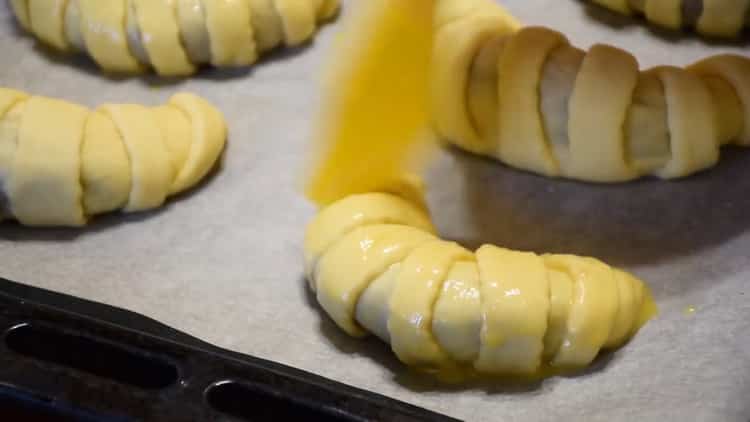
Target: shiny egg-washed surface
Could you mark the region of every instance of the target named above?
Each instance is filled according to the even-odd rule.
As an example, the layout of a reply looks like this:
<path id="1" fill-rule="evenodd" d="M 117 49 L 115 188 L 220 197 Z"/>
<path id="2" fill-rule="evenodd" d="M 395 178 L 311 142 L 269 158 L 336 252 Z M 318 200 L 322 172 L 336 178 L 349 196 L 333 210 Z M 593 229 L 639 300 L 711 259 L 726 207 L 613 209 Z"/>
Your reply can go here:
<path id="1" fill-rule="evenodd" d="M 676 30 L 691 27 L 702 34 L 713 37 L 735 37 L 746 27 L 750 27 L 750 0 L 591 0 L 591 1 L 626 15 L 642 15 L 651 22 L 660 26 Z"/>
<path id="2" fill-rule="evenodd" d="M 461 2 L 439 1 L 433 71 L 434 125 L 441 136 L 461 148 L 497 159 L 513 167 L 552 177 L 562 177 L 595 182 L 622 182 L 648 175 L 669 179 L 684 177 L 714 166 L 719 161 L 719 148 L 725 144 L 750 145 L 750 58 L 726 54 L 713 56 L 684 68 L 664 66 L 641 70 L 635 57 L 626 51 L 611 46 L 598 44 L 585 51 L 572 46 L 563 34 L 543 27 L 524 27 L 492 0 L 466 0 Z"/>
<path id="3" fill-rule="evenodd" d="M 195 95 L 183 93 L 172 96 L 167 104 L 155 108 L 132 104 L 105 104 L 94 110 L 58 99 L 29 95 L 20 91 L 0 87 L 0 206 L 0 219 L 9 218 L 31 226 L 82 226 L 92 216 L 121 209 L 128 212 L 142 211 L 160 207 L 167 197 L 181 193 L 199 183 L 213 167 L 224 148 L 227 132 L 222 114 L 209 103 Z"/>
<path id="4" fill-rule="evenodd" d="M 601 350 L 619 347 L 633 336 L 652 314 L 654 308 L 648 291 L 642 282 L 631 275 L 594 259 L 569 255 L 539 255 L 486 245 L 472 253 L 455 243 L 438 239 L 425 208 L 389 193 L 368 193 L 347 197 L 323 209 L 308 227 L 305 239 L 305 265 L 309 283 L 322 307 L 341 329 L 354 336 L 372 333 L 389 344 L 401 361 L 410 365 L 444 373 L 475 372 L 494 375 L 533 376 L 545 375 L 547 368 L 577 369 L 589 365 Z"/>
<path id="5" fill-rule="evenodd" d="M 261 54 L 279 46 L 294 46 L 304 43 L 313 37 L 319 24 L 333 17 L 339 9 L 338 0 L 242 0 L 236 1 L 214 0 L 10 0 L 12 8 L 21 26 L 47 45 L 64 52 L 78 51 L 87 52 L 104 71 L 115 73 L 138 73 L 152 67 L 161 76 L 185 76 L 195 73 L 198 67 L 205 64 L 221 67 L 247 66 L 256 62 Z"/>

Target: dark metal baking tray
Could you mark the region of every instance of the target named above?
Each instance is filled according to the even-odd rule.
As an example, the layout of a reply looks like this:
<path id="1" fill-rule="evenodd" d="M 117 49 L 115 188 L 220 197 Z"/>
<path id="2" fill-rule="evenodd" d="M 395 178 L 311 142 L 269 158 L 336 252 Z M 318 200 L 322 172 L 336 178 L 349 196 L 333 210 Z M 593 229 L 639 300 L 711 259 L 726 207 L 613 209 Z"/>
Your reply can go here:
<path id="1" fill-rule="evenodd" d="M 376 394 L 355 388 L 277 363 L 220 349 L 138 314 L 101 304 L 21 284 L 0 278 L 0 326 L 3 336 L 0 346 L 0 420 L 41 422 L 52 421 L 160 421 L 357 421 L 456 421 L 448 417 Z"/>

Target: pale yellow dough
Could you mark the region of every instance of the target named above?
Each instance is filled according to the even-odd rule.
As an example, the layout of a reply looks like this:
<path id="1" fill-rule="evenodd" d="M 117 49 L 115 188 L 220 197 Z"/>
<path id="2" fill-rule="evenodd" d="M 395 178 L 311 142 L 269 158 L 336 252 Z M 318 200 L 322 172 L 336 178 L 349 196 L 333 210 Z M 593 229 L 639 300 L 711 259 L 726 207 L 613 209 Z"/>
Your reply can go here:
<path id="1" fill-rule="evenodd" d="M 25 93 L 18 91 L 0 87 L 0 221 L 11 215 L 7 190 L 8 179 L 11 174 L 18 141 L 18 129 L 25 104 L 23 101 L 28 97 Z"/>
<path id="2" fill-rule="evenodd" d="M 206 176 L 214 166 L 224 148 L 227 136 L 227 129 L 223 117 L 219 111 L 205 100 L 194 95 L 186 94 L 177 94 L 169 100 L 170 106 L 180 110 L 190 122 L 191 143 L 183 164 L 177 172 L 169 192 L 173 194 L 181 192 L 195 185 Z"/>
<path id="3" fill-rule="evenodd" d="M 558 162 L 552 154 L 550 145 L 543 127 L 539 104 L 539 95 L 542 68 L 549 54 L 556 48 L 567 43 L 567 39 L 563 35 L 544 28 L 532 28 L 523 30 L 509 40 L 500 58 L 498 69 L 498 90 L 500 94 L 498 102 L 498 118 L 499 136 L 493 149 L 495 156 L 520 168 L 550 176 L 557 176 L 559 172 Z"/>
<path id="4" fill-rule="evenodd" d="M 195 72 L 195 66 L 190 62 L 186 53 L 181 46 L 179 27 L 176 18 L 175 0 L 135 0 L 138 22 L 145 49 L 151 62 L 158 73 L 166 75 L 188 75 Z"/>
<path id="5" fill-rule="evenodd" d="M 403 260 L 389 301 L 390 313 L 388 323 L 391 345 L 398 358 L 408 364 L 418 366 L 443 366 L 449 361 L 449 357 L 436 341 L 432 331 L 433 308 L 442 290 L 442 286 L 454 262 L 473 260 L 472 254 L 455 243 L 436 240 L 424 244 L 414 250 Z"/>
<path id="6" fill-rule="evenodd" d="M 0 88 L 0 218 L 9 217 L 29 226 L 81 226 L 91 216 L 120 209 L 127 211 L 142 211 L 161 206 L 168 196 L 192 187 L 202 179 L 218 160 L 226 141 L 226 128 L 221 114 L 204 100 L 190 94 L 176 94 L 168 105 L 152 108 L 136 105 L 105 105 L 94 111 L 62 100 L 27 95 L 21 92 Z"/>
<path id="7" fill-rule="evenodd" d="M 123 141 L 130 160 L 131 174 L 131 189 L 128 201 L 124 207 L 124 211 L 140 211 L 160 207 L 166 198 L 174 177 L 175 169 L 173 169 L 169 160 L 168 152 L 161 135 L 161 131 L 153 115 L 146 107 L 132 104 L 123 105 L 105 105 L 98 109 L 113 120 Z"/>
<path id="8" fill-rule="evenodd" d="M 305 242 L 305 264 L 310 282 L 322 307 L 335 323 L 351 335 L 359 336 L 371 332 L 390 344 L 397 357 L 405 363 L 427 369 L 448 372 L 476 372 L 497 375 L 537 376 L 545 373 L 546 367 L 579 368 L 588 365 L 603 349 L 619 347 L 634 335 L 648 316 L 650 300 L 642 281 L 591 258 L 562 255 L 538 255 L 484 245 L 475 254 L 454 243 L 441 240 L 435 236 L 426 211 L 422 206 L 390 194 L 374 192 L 346 197 L 323 209 L 308 227 Z"/>
<path id="9" fill-rule="evenodd" d="M 632 167 L 627 156 L 624 127 L 628 111 L 638 79 L 638 63 L 634 57 L 620 50 L 608 46 L 598 45 L 593 47 L 585 57 L 577 78 L 570 101 L 569 140 L 569 161 L 563 170 L 564 174 L 574 178 L 589 178 L 597 181 L 626 180 L 638 177 L 637 173 Z"/>
<path id="10" fill-rule="evenodd" d="M 185 76 L 195 73 L 199 66 L 208 63 L 220 67 L 248 66 L 256 62 L 260 54 L 281 45 L 294 46 L 304 43 L 313 37 L 319 25 L 335 16 L 339 8 L 339 0 L 11 0 L 12 10 L 21 26 L 41 41 L 61 51 L 77 50 L 88 53 L 104 71 L 115 73 L 138 73 L 150 67 L 162 76 Z"/>
<path id="11" fill-rule="evenodd" d="M 543 339 L 547 330 L 550 292 L 548 275 L 542 259 L 533 253 L 513 251 L 492 246 L 483 246 L 476 253 L 479 268 L 481 308 L 484 323 L 481 333 L 481 348 L 474 367 L 482 372 L 504 374 L 532 374 L 540 368 L 544 343 Z"/>

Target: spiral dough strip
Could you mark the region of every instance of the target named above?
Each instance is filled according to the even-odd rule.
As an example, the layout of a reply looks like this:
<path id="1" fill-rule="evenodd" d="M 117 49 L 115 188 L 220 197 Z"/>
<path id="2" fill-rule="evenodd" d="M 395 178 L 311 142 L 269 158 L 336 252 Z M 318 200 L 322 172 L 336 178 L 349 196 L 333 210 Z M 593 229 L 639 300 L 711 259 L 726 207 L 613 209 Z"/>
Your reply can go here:
<path id="1" fill-rule="evenodd" d="M 440 135 L 461 148 L 497 159 L 511 166 L 551 177 L 563 177 L 595 182 L 622 182 L 648 175 L 669 179 L 683 177 L 714 166 L 719 158 L 719 148 L 726 144 L 750 145 L 750 59 L 736 55 L 716 55 L 683 69 L 666 66 L 640 71 L 637 60 L 629 53 L 610 46 L 596 44 L 587 53 L 572 46 L 564 35 L 546 28 L 522 26 L 492 0 L 466 0 L 461 2 L 439 1 L 438 9 L 433 86 L 435 128 Z"/>
<path id="2" fill-rule="evenodd" d="M 131 74 L 140 72 L 151 66 L 162 76 L 183 76 L 193 74 L 198 66 L 209 63 L 217 67 L 249 66 L 257 60 L 259 55 L 280 45 L 297 46 L 313 37 L 318 24 L 334 16 L 338 10 L 338 0 L 10 0 L 15 15 L 23 28 L 32 33 L 42 42 L 64 52 L 84 51 L 106 72 Z"/>
<path id="3" fill-rule="evenodd" d="M 708 36 L 729 38 L 738 36 L 745 26 L 750 26 L 750 0 L 592 0 L 593 2 L 626 15 L 643 15 L 652 23 L 671 29 L 677 30 L 687 27 L 695 28 L 698 32 Z"/>
<path id="4" fill-rule="evenodd" d="M 350 335 L 357 336 L 370 332 L 389 343 L 400 360 L 409 365 L 440 371 L 466 370 L 497 375 L 537 375 L 546 367 L 579 368 L 588 365 L 602 349 L 618 347 L 631 338 L 648 317 L 650 297 L 642 281 L 593 259 L 566 255 L 538 255 L 485 245 L 473 253 L 454 243 L 438 239 L 425 209 L 414 202 L 389 193 L 368 193 L 347 197 L 322 210 L 309 225 L 305 240 L 305 259 L 308 278 L 320 304 L 337 325 Z"/>
<path id="5" fill-rule="evenodd" d="M 0 88 L 0 219 L 12 218 L 28 226 L 82 226 L 90 216 L 122 209 L 127 212 L 143 211 L 161 206 L 167 197 L 185 191 L 198 183 L 212 168 L 223 150 L 226 139 L 226 125 L 220 112 L 204 100 L 191 94 L 176 94 L 164 105 L 152 108 L 131 104 L 103 105 L 94 110 L 56 99 L 29 95 L 15 90 Z"/>

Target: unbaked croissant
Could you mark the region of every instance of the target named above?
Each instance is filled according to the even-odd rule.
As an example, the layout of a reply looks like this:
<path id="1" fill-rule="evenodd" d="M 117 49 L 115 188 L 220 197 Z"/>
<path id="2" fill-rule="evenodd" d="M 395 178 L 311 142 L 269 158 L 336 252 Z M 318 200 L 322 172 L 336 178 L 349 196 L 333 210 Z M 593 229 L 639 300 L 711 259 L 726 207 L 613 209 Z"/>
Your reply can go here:
<path id="1" fill-rule="evenodd" d="M 130 212 L 148 210 L 161 206 L 167 197 L 185 191 L 199 182 L 212 168 L 223 150 L 226 139 L 226 125 L 219 111 L 203 99 L 191 94 L 175 94 L 166 105 L 152 108 L 131 104 L 101 106 L 94 110 L 57 99 L 29 95 L 19 91 L 0 88 L 0 219 L 12 218 L 28 226 L 82 226 L 90 216 L 120 209 Z"/>
<path id="2" fill-rule="evenodd" d="M 685 27 L 692 27 L 704 35 L 719 37 L 736 37 L 745 26 L 750 26 L 750 0 L 591 0 L 594 2 L 626 15 L 642 14 L 650 21 L 658 25 L 672 29 L 681 29 Z"/>
<path id="3" fill-rule="evenodd" d="M 563 177 L 596 182 L 628 181 L 646 175 L 668 178 L 683 177 L 715 165 L 719 158 L 719 148 L 727 144 L 750 145 L 750 59 L 735 55 L 716 55 L 683 69 L 665 66 L 643 71 L 631 54 L 610 46 L 596 45 L 587 52 L 572 47 L 564 35 L 549 29 L 534 27 L 523 27 L 492 0 L 439 1 L 433 67 L 434 127 L 442 137 L 464 149 L 494 158 L 514 167 L 553 177 Z"/>
<path id="4" fill-rule="evenodd" d="M 602 349 L 619 347 L 631 338 L 650 315 L 653 304 L 643 283 L 627 273 L 610 267 L 595 259 L 564 255 L 538 255 L 485 245 L 473 253 L 452 242 L 439 239 L 423 206 L 389 193 L 367 193 L 347 197 L 323 209 L 308 226 L 305 239 L 305 261 L 308 280 L 321 306 L 337 325 L 350 335 L 359 336 L 369 332 L 388 342 L 399 359 L 409 365 L 440 371 L 468 368 L 476 372 L 497 375 L 538 375 L 547 367 L 578 368 L 588 365 Z"/>
<path id="5" fill-rule="evenodd" d="M 162 76 L 181 76 L 193 74 L 198 66 L 209 63 L 218 67 L 246 66 L 255 62 L 260 54 L 281 45 L 292 46 L 299 45 L 312 37 L 319 23 L 332 17 L 338 11 L 338 0 L 10 0 L 14 12 L 21 25 L 43 42 L 61 51 L 83 51 L 89 54 L 103 70 L 115 73 L 134 73 L 143 71 L 145 67 L 152 67 Z"/>

